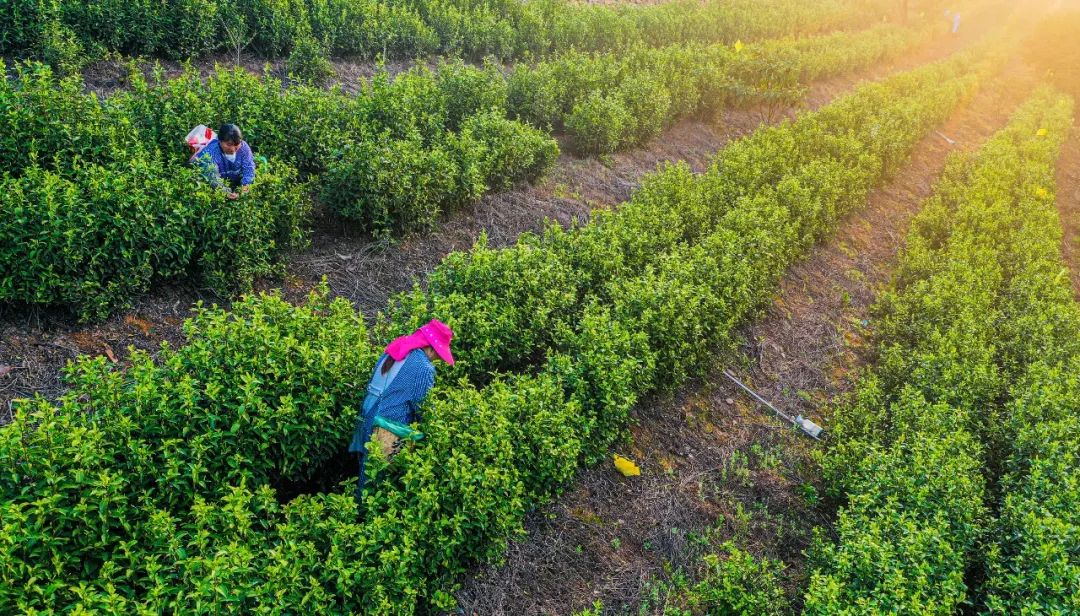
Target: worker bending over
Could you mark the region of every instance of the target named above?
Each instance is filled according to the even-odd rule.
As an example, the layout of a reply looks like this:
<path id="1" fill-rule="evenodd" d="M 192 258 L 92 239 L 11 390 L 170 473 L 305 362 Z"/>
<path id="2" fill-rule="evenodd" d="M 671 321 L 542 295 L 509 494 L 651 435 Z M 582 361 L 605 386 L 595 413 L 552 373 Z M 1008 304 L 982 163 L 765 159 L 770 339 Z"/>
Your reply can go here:
<path id="1" fill-rule="evenodd" d="M 214 187 L 227 190 L 227 198 L 234 199 L 239 197 L 238 189 L 241 193 L 246 193 L 254 181 L 256 170 L 252 150 L 242 136 L 240 128 L 233 124 L 225 124 L 220 127 L 216 137 L 192 157 L 192 162 L 202 170 L 206 178 Z"/>
<path id="2" fill-rule="evenodd" d="M 359 480 L 356 493 L 358 501 L 365 482 L 366 443 L 371 440 L 377 416 L 406 426 L 418 419 L 418 411 L 421 403 L 435 383 L 435 360 L 441 359 L 451 366 L 455 363 L 449 346 L 454 333 L 449 326 L 434 319 L 409 335 L 398 337 L 389 344 L 377 362 L 367 389 L 367 394 L 348 450 L 359 455 Z M 390 437 L 389 433 L 381 431 L 381 436 Z"/>

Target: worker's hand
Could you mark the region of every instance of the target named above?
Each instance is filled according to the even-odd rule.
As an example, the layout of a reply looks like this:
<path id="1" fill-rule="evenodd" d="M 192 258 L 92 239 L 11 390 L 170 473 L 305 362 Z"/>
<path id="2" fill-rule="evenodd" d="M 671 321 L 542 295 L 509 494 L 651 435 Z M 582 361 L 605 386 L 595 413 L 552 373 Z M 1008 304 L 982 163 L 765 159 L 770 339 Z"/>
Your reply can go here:
<path id="1" fill-rule="evenodd" d="M 246 194 L 250 191 L 251 187 L 251 185 L 244 185 L 241 190 L 242 194 Z"/>
<path id="2" fill-rule="evenodd" d="M 235 192 L 231 192 L 227 193 L 227 198 L 231 200 L 234 200 L 239 198 L 239 194 Z"/>

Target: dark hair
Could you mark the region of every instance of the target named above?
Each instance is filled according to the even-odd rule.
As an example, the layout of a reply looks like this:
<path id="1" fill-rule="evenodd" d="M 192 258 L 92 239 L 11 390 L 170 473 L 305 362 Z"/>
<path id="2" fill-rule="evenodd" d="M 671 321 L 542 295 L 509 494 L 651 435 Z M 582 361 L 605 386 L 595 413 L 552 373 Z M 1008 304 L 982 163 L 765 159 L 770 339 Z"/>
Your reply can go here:
<path id="1" fill-rule="evenodd" d="M 390 368 L 394 365 L 395 361 L 392 357 L 388 356 L 382 365 L 380 370 L 380 374 L 385 375 L 389 372 Z"/>
<path id="2" fill-rule="evenodd" d="M 217 137 L 219 142 L 239 145 L 243 138 L 240 128 L 234 124 L 228 123 L 222 125 L 218 131 Z"/>

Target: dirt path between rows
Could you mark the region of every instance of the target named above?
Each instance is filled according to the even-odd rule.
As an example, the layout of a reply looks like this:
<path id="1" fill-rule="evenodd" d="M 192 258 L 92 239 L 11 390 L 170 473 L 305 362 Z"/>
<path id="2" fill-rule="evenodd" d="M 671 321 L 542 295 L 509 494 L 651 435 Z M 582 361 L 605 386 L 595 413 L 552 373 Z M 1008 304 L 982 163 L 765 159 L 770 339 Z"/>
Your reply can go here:
<path id="1" fill-rule="evenodd" d="M 656 605 L 648 605 L 649 581 L 664 577 L 665 566 L 685 567 L 696 536 L 712 527 L 758 555 L 781 559 L 788 565 L 782 581 L 797 605 L 806 579 L 804 550 L 809 546 L 811 528 L 828 526 L 832 514 L 815 497 L 822 492 L 811 456 L 814 442 L 791 431 L 763 409 L 754 408 L 719 372 L 711 379 L 683 389 L 675 399 L 644 404 L 634 412 L 633 444 L 621 449 L 641 464 L 643 476 L 625 480 L 607 462 L 582 472 L 569 493 L 530 516 L 527 537 L 510 545 L 505 565 L 484 569 L 456 594 L 466 615 L 571 614 L 602 600 L 608 614 L 648 606 L 644 613 L 661 613 Z M 930 193 L 950 151 L 976 148 L 1005 123 L 1009 114 L 1031 91 L 1035 81 L 1031 70 L 1015 61 L 940 128 L 942 133 L 957 142 L 954 146 L 933 132 L 917 145 L 909 165 L 886 185 L 872 192 L 866 208 L 846 218 L 835 236 L 788 272 L 768 313 L 744 330 L 743 361 L 734 372 L 771 402 L 793 415 L 801 413 L 828 427 L 826 404 L 847 392 L 870 327 L 869 307 L 881 286 L 886 283 L 912 216 Z"/>
<path id="2" fill-rule="evenodd" d="M 316 223 L 310 250 L 295 256 L 284 281 L 263 281 L 262 289 L 280 288 L 289 300 L 298 300 L 325 275 L 334 295 L 346 297 L 368 316 L 383 308 L 391 295 L 411 286 L 450 252 L 469 248 L 481 233 L 486 233 L 492 246 L 511 244 L 522 232 L 540 230 L 546 219 L 567 223 L 574 218 L 586 218 L 593 207 L 609 207 L 627 199 L 644 175 L 662 161 L 687 160 L 696 170 L 704 167 L 713 153 L 729 141 L 754 131 L 765 118 L 761 109 L 725 111 L 716 124 L 684 120 L 646 148 L 614 155 L 607 166 L 594 158 L 583 159 L 564 154 L 551 174 L 538 184 L 484 197 L 474 208 L 447 216 L 433 233 L 405 239 L 393 247 L 351 234 L 324 221 Z M 128 346 L 155 353 L 163 341 L 179 344 L 183 339 L 181 324 L 197 300 L 215 301 L 215 297 L 188 285 L 162 285 L 136 301 L 132 309 L 95 325 L 74 324 L 68 314 L 44 309 L 24 309 L 0 305 L 0 425 L 7 422 L 13 400 L 38 394 L 52 397 L 62 391 L 61 372 L 68 361 L 81 354 L 104 355 L 122 365 L 128 355 Z M 855 75 L 813 84 L 805 106 L 816 109 L 863 80 L 875 79 L 944 57 L 970 44 L 993 25 L 992 19 L 970 24 L 956 37 L 939 38 L 898 61 Z M 792 115 L 798 110 L 789 108 L 785 115 Z"/>

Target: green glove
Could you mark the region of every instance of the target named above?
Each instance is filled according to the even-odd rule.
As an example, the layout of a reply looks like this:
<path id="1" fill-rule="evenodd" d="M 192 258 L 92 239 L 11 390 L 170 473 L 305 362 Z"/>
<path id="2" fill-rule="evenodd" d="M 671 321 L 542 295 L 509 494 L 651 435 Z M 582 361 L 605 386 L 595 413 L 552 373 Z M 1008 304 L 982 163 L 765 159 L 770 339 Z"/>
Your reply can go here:
<path id="1" fill-rule="evenodd" d="M 374 420 L 373 425 L 385 429 L 400 438 L 409 440 L 418 441 L 424 438 L 423 433 L 413 429 L 409 426 L 377 415 Z"/>

